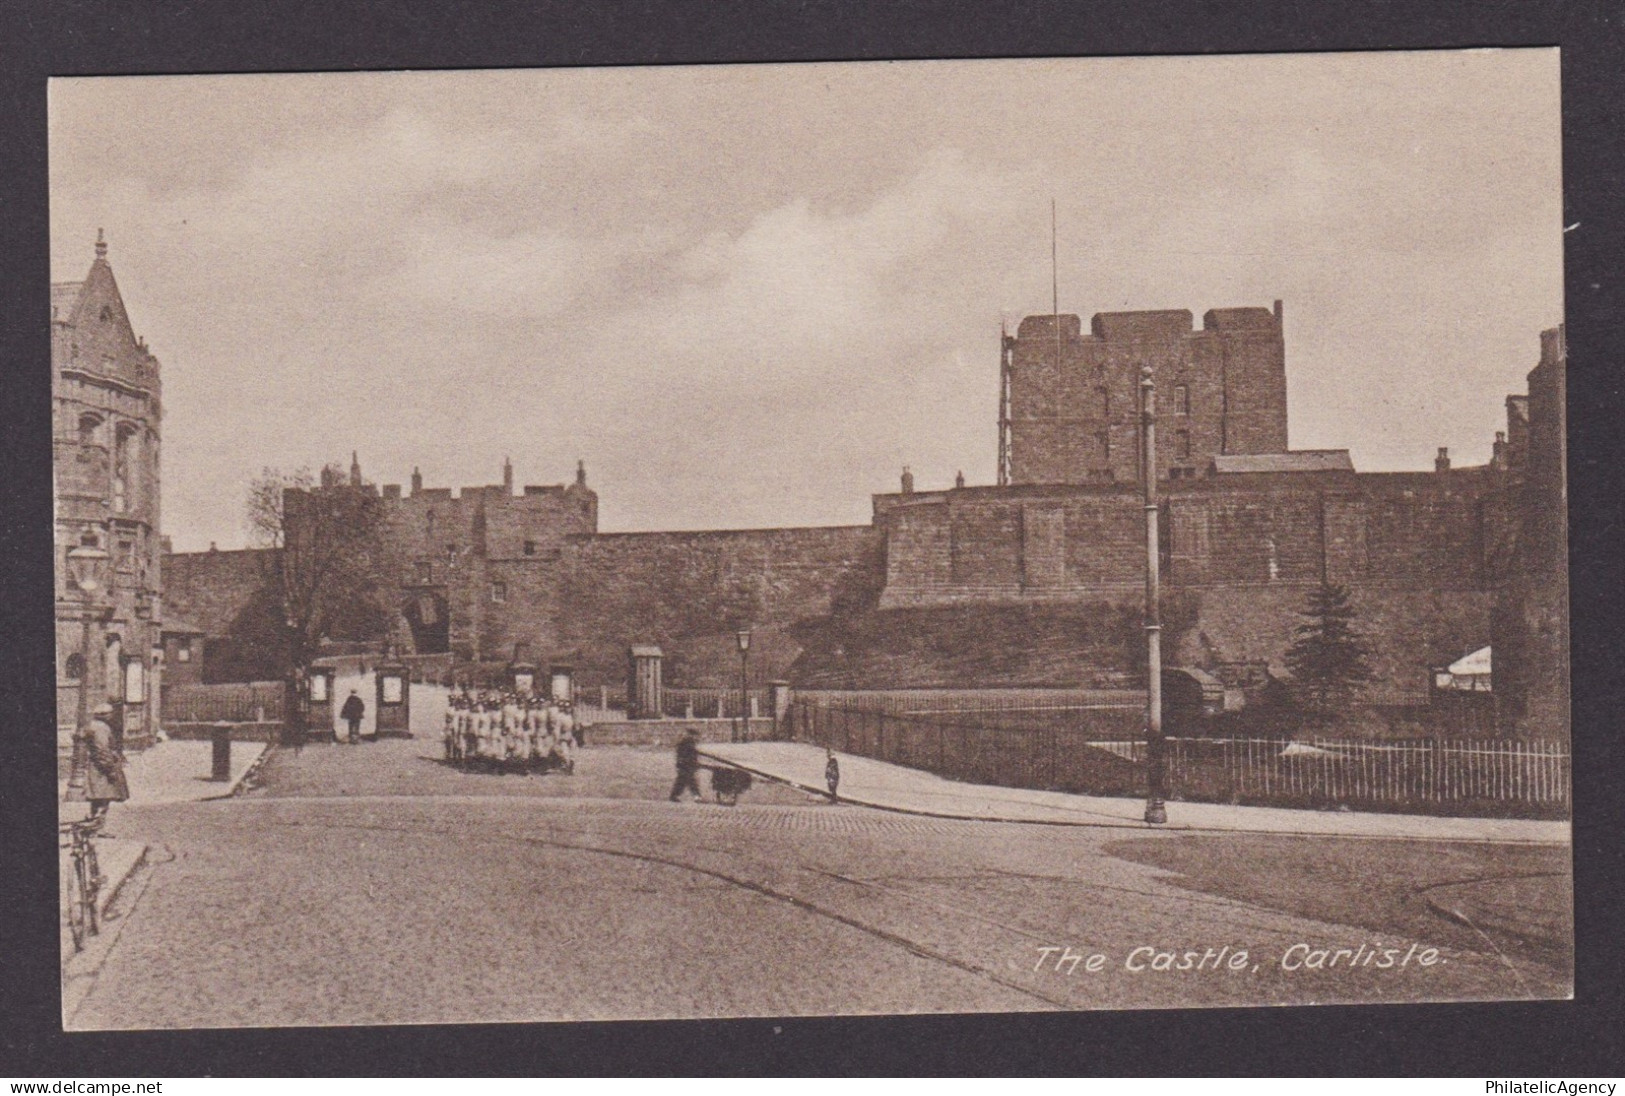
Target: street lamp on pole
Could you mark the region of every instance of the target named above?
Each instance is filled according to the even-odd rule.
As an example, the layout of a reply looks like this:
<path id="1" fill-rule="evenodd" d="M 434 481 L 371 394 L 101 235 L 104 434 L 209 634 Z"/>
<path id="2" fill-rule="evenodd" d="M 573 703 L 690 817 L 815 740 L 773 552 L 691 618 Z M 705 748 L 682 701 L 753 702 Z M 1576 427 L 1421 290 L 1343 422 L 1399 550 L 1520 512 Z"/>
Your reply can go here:
<path id="1" fill-rule="evenodd" d="M 68 576 L 78 590 L 84 603 L 81 615 L 82 631 L 79 658 L 80 664 L 75 731 L 69 781 L 69 789 L 83 789 L 88 761 L 86 746 L 91 680 L 92 624 L 100 618 L 102 609 L 97 599 L 106 584 L 109 554 L 96 545 L 82 544 L 67 552 Z"/>
<path id="2" fill-rule="evenodd" d="M 749 737 L 748 659 L 748 655 L 751 639 L 751 630 L 742 628 L 736 634 L 737 643 L 741 658 L 740 692 L 741 696 L 740 719 L 740 730 L 736 741 L 747 741 Z"/>
<path id="3" fill-rule="evenodd" d="M 1161 678 L 1161 647 L 1159 549 L 1159 522 L 1156 472 L 1155 425 L 1155 391 L 1151 364 L 1142 365 L 1140 384 L 1141 422 L 1141 473 L 1145 514 L 1146 564 L 1144 623 L 1147 647 L 1147 741 L 1148 795 L 1144 817 L 1147 823 L 1166 823 L 1166 774 L 1162 725 Z"/>

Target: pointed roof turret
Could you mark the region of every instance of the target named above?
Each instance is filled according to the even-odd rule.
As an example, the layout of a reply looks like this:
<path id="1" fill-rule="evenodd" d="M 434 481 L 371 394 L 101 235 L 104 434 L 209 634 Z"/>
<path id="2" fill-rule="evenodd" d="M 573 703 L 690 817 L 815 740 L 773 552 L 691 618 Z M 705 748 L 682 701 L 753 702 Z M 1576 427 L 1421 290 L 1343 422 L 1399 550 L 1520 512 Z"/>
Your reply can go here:
<path id="1" fill-rule="evenodd" d="M 362 486 L 362 480 L 361 471 L 358 460 L 357 452 L 352 450 L 352 462 L 350 470 L 350 485 L 354 487 L 358 487 Z"/>
<path id="2" fill-rule="evenodd" d="M 105 240 L 103 228 L 98 228 L 95 244 L 95 254 L 98 261 L 106 262 L 107 246 Z"/>

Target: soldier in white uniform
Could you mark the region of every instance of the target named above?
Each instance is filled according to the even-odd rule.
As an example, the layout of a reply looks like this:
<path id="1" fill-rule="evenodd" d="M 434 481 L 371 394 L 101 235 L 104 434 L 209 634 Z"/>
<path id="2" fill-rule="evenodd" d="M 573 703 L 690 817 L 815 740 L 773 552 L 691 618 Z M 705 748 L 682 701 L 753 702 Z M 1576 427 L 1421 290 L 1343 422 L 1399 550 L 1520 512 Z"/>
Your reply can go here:
<path id="1" fill-rule="evenodd" d="M 478 748 L 478 740 L 475 732 L 473 702 L 466 690 L 460 698 L 458 714 L 458 725 L 462 745 L 461 760 L 464 765 L 477 756 Z"/>
<path id="2" fill-rule="evenodd" d="M 483 760 L 489 761 L 499 755 L 493 748 L 493 722 L 491 706 L 483 696 L 474 709 L 474 727 L 477 744 L 477 756 Z"/>
<path id="3" fill-rule="evenodd" d="M 555 728 L 555 749 L 564 768 L 569 772 L 573 772 L 574 762 L 573 755 L 578 742 L 575 732 L 575 722 L 569 701 L 560 701 L 555 710 L 554 724 Z"/>
<path id="4" fill-rule="evenodd" d="M 527 763 L 531 769 L 536 770 L 543 767 L 547 754 L 545 714 L 540 700 L 533 695 L 527 699 L 525 710 L 525 726 L 527 737 Z"/>

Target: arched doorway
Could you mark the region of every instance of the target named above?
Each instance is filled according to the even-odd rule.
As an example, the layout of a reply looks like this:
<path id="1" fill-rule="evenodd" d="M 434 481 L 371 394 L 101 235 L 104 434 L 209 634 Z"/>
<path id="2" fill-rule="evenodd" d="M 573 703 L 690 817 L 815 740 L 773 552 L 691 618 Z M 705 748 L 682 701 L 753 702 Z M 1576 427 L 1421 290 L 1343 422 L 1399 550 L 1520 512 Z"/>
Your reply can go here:
<path id="1" fill-rule="evenodd" d="M 415 652 L 419 654 L 436 654 L 449 652 L 449 615 L 447 598 L 442 591 L 420 589 L 410 593 L 401 611 L 411 630 Z"/>

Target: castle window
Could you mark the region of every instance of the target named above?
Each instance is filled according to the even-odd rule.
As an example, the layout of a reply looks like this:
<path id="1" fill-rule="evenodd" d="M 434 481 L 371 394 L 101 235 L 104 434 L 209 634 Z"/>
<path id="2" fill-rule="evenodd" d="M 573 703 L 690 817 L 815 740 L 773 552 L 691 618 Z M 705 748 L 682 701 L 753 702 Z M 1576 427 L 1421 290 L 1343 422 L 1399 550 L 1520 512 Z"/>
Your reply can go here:
<path id="1" fill-rule="evenodd" d="M 536 553 L 536 541 L 527 539 L 523 544 L 523 553 L 527 556 L 534 556 Z"/>
<path id="2" fill-rule="evenodd" d="M 73 652 L 67 657 L 64 671 L 65 679 L 73 681 L 79 681 L 84 677 L 86 664 L 83 655 L 78 652 Z"/>
<path id="3" fill-rule="evenodd" d="M 1096 433 L 1096 441 L 1100 462 L 1104 464 L 1109 464 L 1111 456 L 1111 448 L 1109 431 L 1101 430 Z"/>
<path id="4" fill-rule="evenodd" d="M 1266 541 L 1268 576 L 1271 582 L 1280 578 L 1280 568 L 1277 544 L 1274 538 L 1270 537 Z"/>
<path id="5" fill-rule="evenodd" d="M 97 444 L 97 432 L 104 421 L 98 416 L 88 413 L 81 416 L 78 423 L 78 439 L 80 445 L 92 445 Z"/>
<path id="6" fill-rule="evenodd" d="M 176 658 L 178 662 L 185 663 L 189 663 L 192 658 L 191 638 L 183 638 L 177 641 L 176 654 Z"/>
<path id="7" fill-rule="evenodd" d="M 419 562 L 417 565 L 417 582 L 421 585 L 427 585 L 432 583 L 432 564 L 429 562 Z"/>
<path id="8" fill-rule="evenodd" d="M 490 596 L 492 602 L 498 603 L 505 602 L 507 597 L 506 583 L 498 581 L 491 584 Z"/>
<path id="9" fill-rule="evenodd" d="M 1179 384 L 1173 388 L 1173 410 L 1175 414 L 1186 415 L 1190 414 L 1189 405 L 1189 391 L 1187 385 Z"/>
<path id="10" fill-rule="evenodd" d="M 429 509 L 426 514 L 426 537 L 433 538 L 436 528 L 436 515 L 434 509 Z"/>
<path id="11" fill-rule="evenodd" d="M 448 543 L 446 546 L 446 554 L 449 561 L 454 561 L 457 555 L 457 546 L 453 543 Z"/>
<path id="12" fill-rule="evenodd" d="M 1191 434 L 1189 430 L 1181 429 L 1176 432 L 1176 450 L 1180 459 L 1190 460 L 1192 452 Z"/>
<path id="13" fill-rule="evenodd" d="M 141 658 L 133 656 L 123 660 L 123 680 L 122 697 L 125 704 L 143 704 L 146 698 L 145 677 L 146 664 Z"/>

